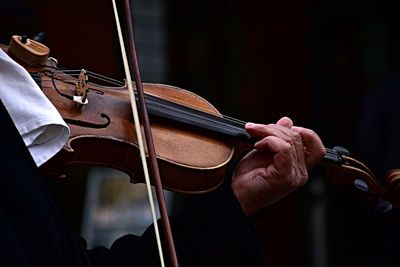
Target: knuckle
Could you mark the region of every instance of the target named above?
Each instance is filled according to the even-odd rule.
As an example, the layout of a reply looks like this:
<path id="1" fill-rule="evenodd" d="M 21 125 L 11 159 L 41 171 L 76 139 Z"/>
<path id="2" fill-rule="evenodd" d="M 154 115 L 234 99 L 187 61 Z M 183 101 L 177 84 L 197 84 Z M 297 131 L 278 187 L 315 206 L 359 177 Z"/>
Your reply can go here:
<path id="1" fill-rule="evenodd" d="M 298 188 L 302 186 L 306 183 L 308 179 L 308 175 L 306 174 L 301 173 L 301 174 L 296 177 L 297 178 L 292 180 L 292 184 L 293 188 Z"/>
<path id="2" fill-rule="evenodd" d="M 302 144 L 302 138 L 300 134 L 296 132 L 293 132 L 292 137 L 293 142 L 296 144 Z"/>
<path id="3" fill-rule="evenodd" d="M 298 167 L 293 166 L 292 171 L 292 179 L 290 179 L 292 188 L 298 188 L 302 186 L 307 182 L 308 178 L 308 174 L 307 169 L 303 166 L 296 166 Z"/>
<path id="4" fill-rule="evenodd" d="M 316 134 L 312 129 L 304 128 L 302 130 L 303 135 L 304 134 L 310 136 L 316 136 Z"/>
<path id="5" fill-rule="evenodd" d="M 303 186 L 308 180 L 308 173 L 306 169 L 304 167 L 303 174 L 301 176 L 300 182 L 300 186 Z"/>

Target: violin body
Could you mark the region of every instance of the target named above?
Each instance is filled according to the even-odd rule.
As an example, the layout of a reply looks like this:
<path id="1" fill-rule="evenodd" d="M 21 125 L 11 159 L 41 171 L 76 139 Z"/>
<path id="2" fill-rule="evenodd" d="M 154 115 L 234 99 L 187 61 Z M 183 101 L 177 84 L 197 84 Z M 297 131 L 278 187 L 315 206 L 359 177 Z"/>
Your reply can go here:
<path id="1" fill-rule="evenodd" d="M 42 90 L 59 112 L 70 128 L 70 137 L 68 142 L 62 150 L 40 167 L 42 174 L 60 177 L 64 177 L 69 165 L 78 164 L 85 164 L 103 166 L 121 170 L 129 175 L 131 182 L 136 183 L 144 183 L 143 170 L 140 161 L 139 148 L 131 111 L 129 93 L 126 85 L 115 87 L 106 86 L 93 83 L 89 83 L 87 96 L 88 104 L 84 105 L 67 99 L 59 94 L 74 95 L 78 79 L 68 75 L 58 70 L 56 60 L 48 58 L 44 67 L 32 66 L 14 58 L 30 72 L 39 74 L 40 86 Z M 214 190 L 224 181 L 226 170 L 234 155 L 235 150 L 232 142 L 223 136 L 217 136 L 213 133 L 178 123 L 171 120 L 160 119 L 153 117 L 151 123 L 151 127 L 160 171 L 162 175 L 164 188 L 175 192 L 194 193 L 203 193 Z M 171 101 L 196 107 L 215 116 L 221 116 L 219 112 L 205 99 L 189 91 L 174 86 L 148 83 L 144 85 L 145 94 L 151 95 Z M 7 52 L 8 46 L 2 45 L 0 47 Z"/>
<path id="2" fill-rule="evenodd" d="M 45 73 L 41 73 L 43 91 L 58 110 L 63 118 L 67 121 L 71 131 L 69 142 L 57 155 L 41 167 L 43 172 L 61 175 L 70 164 L 90 164 L 110 167 L 126 172 L 134 183 L 144 182 L 143 172 L 141 168 L 137 138 L 134 128 L 130 105 L 129 93 L 126 86 L 118 87 L 112 87 L 89 83 L 88 96 L 88 104 L 84 105 L 72 101 L 68 101 L 54 90 L 54 86 L 63 93 L 73 95 L 75 90 L 75 85 L 71 82 L 76 79 L 63 73 L 55 79 L 50 79 Z M 227 166 L 234 154 L 234 148 L 231 143 L 206 131 L 194 131 L 185 127 L 179 127 L 173 122 L 155 118 L 150 122 L 160 170 L 163 178 L 163 186 L 167 189 L 180 192 L 193 193 L 203 193 L 217 188 L 223 182 Z M 219 115 L 218 111 L 207 101 L 189 91 L 168 85 L 154 84 L 144 84 L 145 93 L 173 101 L 182 102 L 205 109 L 212 114 Z"/>

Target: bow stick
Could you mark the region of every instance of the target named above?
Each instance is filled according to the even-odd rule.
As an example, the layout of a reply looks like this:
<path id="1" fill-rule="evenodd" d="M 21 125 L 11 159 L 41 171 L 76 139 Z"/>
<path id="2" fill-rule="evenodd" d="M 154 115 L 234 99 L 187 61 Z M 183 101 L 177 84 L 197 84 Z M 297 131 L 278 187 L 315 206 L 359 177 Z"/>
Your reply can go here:
<path id="1" fill-rule="evenodd" d="M 133 32 L 129 0 L 124 1 L 127 22 L 129 41 L 130 52 L 133 66 L 135 80 L 138 98 L 146 141 L 155 188 L 160 211 L 162 224 L 167 245 L 171 266 L 179 266 L 178 263 L 170 225 L 164 196 L 161 181 L 159 170 L 156 157 L 155 149 L 150 127 L 150 124 L 147 112 L 147 108 L 145 103 L 143 89 L 136 51 Z M 150 185 L 150 181 L 144 149 L 135 97 L 131 78 L 124 44 L 121 31 L 115 0 L 112 0 L 117 27 L 125 71 L 134 119 L 136 132 L 138 140 L 140 152 L 146 183 L 153 219 L 157 242 L 160 258 L 161 266 L 164 266 L 163 256 L 156 217 L 155 215 L 154 206 Z"/>

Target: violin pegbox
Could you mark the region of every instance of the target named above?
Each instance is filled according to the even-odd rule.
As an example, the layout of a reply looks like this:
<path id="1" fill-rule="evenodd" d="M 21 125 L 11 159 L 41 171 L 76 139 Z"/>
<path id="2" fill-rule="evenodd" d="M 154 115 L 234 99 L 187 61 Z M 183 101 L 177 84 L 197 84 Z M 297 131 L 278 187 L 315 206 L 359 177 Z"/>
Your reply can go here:
<path id="1" fill-rule="evenodd" d="M 320 164 L 328 168 L 325 176 L 328 182 L 339 184 L 345 184 L 355 189 L 359 192 L 368 200 L 375 205 L 381 201 L 382 197 L 382 189 L 375 176 L 369 168 L 361 162 L 351 157 L 349 151 L 341 147 L 336 147 L 332 149 L 327 149 L 327 153 L 324 160 Z"/>

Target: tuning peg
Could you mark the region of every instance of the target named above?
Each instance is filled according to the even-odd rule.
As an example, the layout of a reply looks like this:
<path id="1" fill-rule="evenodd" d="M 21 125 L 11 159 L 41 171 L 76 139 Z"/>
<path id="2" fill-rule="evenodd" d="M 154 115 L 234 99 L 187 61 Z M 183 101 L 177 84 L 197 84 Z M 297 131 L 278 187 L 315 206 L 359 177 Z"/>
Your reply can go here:
<path id="1" fill-rule="evenodd" d="M 391 202 L 384 200 L 386 201 L 382 201 L 377 204 L 376 205 L 374 209 L 374 213 L 377 215 L 382 215 L 386 213 L 391 210 L 392 210 L 393 206 L 392 206 Z"/>
<path id="2" fill-rule="evenodd" d="M 46 37 L 46 33 L 45 32 L 41 32 L 37 34 L 31 39 L 40 43 L 44 43 L 43 42 Z"/>
<path id="3" fill-rule="evenodd" d="M 340 146 L 336 146 L 332 149 L 336 151 L 341 155 L 350 156 L 350 152 L 345 148 Z"/>
<path id="4" fill-rule="evenodd" d="M 27 35 L 22 35 L 21 38 L 21 43 L 26 44 L 27 43 L 27 39 L 28 39 Z"/>

